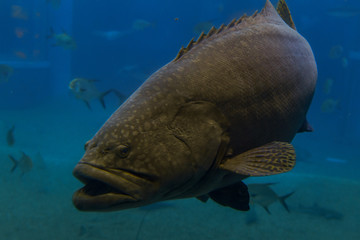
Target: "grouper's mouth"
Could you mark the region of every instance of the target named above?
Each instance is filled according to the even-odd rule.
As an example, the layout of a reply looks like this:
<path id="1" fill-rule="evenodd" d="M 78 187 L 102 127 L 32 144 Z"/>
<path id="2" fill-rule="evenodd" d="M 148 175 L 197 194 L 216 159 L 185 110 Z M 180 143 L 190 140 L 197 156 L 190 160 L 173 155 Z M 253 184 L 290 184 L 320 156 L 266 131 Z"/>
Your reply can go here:
<path id="1" fill-rule="evenodd" d="M 141 189 L 139 189 L 142 184 L 145 184 L 144 179 L 141 179 L 128 172 L 103 169 L 93 165 L 85 163 L 80 163 L 74 168 L 73 175 L 82 182 L 85 186 L 76 191 L 73 195 L 73 203 L 77 209 L 85 211 L 103 211 L 116 210 L 129 207 L 129 205 L 136 205 L 136 203 L 140 201 L 141 196 L 139 194 Z"/>

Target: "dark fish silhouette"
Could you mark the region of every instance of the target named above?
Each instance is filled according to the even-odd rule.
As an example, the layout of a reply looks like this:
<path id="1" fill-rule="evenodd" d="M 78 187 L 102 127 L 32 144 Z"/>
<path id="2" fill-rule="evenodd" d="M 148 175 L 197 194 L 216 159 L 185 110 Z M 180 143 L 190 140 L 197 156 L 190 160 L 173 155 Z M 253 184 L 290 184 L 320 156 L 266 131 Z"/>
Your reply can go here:
<path id="1" fill-rule="evenodd" d="M 15 142 L 14 135 L 15 126 L 14 125 L 8 130 L 6 138 L 8 146 L 13 146 Z"/>
<path id="2" fill-rule="evenodd" d="M 320 217 L 329 220 L 342 220 L 343 218 L 343 214 L 335 210 L 319 206 L 317 203 L 315 203 L 311 206 L 305 206 L 300 204 L 298 207 L 294 207 L 294 212 L 306 214 L 317 217 Z"/>
<path id="3" fill-rule="evenodd" d="M 291 170 L 295 163 L 295 151 L 290 143 L 297 132 L 310 129 L 305 117 L 313 96 L 317 75 L 316 63 L 311 48 L 307 42 L 296 30 L 285 2 L 280 0 L 278 6 L 279 15 L 268 0 L 262 12 L 249 17 L 244 16 L 218 28 L 211 28 L 207 34 L 201 34 L 197 41 L 190 41 L 187 47 L 181 49 L 175 59 L 160 69 L 147 79 L 141 87 L 127 99 L 85 146 L 86 152 L 72 173 L 86 185 L 73 194 L 73 203 L 78 209 L 89 211 L 104 211 L 125 209 L 142 206 L 164 200 L 194 197 L 204 198 L 209 197 L 222 205 L 241 210 L 249 210 L 249 196 L 246 186 L 241 181 L 250 176 L 263 176 L 281 173 Z"/>
<path id="4" fill-rule="evenodd" d="M 32 169 L 33 165 L 32 159 L 27 155 L 23 152 L 20 153 L 22 153 L 22 157 L 18 160 L 16 160 L 13 156 L 9 155 L 8 156 L 13 162 L 14 164 L 11 170 L 9 171 L 13 172 L 18 168 L 21 172 L 21 176 L 28 172 Z"/>

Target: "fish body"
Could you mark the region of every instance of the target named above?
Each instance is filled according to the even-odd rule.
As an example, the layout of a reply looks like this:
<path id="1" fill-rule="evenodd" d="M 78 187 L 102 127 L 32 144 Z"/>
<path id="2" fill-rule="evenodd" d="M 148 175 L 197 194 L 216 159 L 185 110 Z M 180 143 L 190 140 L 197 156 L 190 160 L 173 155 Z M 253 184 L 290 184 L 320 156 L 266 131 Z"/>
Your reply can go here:
<path id="1" fill-rule="evenodd" d="M 156 25 L 156 24 L 143 19 L 137 19 L 132 22 L 132 24 L 131 28 L 122 30 L 98 31 L 94 31 L 93 34 L 109 41 L 111 41 L 119 39 L 123 37 L 131 35 L 137 32 L 142 31 L 148 28 L 157 26 Z"/>
<path id="2" fill-rule="evenodd" d="M 294 192 L 292 192 L 281 197 L 277 195 L 275 191 L 272 190 L 270 186 L 274 184 L 273 183 L 269 183 L 265 184 L 249 184 L 248 187 L 250 195 L 250 199 L 254 204 L 258 204 L 264 208 L 270 215 L 269 206 L 278 201 L 283 205 L 285 209 L 289 212 L 289 209 L 285 201 L 286 198 L 290 197 L 293 193 Z"/>
<path id="3" fill-rule="evenodd" d="M 207 35 L 202 34 L 197 41 L 191 41 L 187 47 L 181 49 L 175 59 L 150 76 L 112 115 L 95 135 L 85 146 L 86 152 L 72 173 L 86 185 L 73 194 L 73 203 L 78 209 L 88 211 L 103 211 L 118 210 L 142 206 L 164 200 L 194 197 L 201 199 L 209 197 L 218 203 L 240 210 L 248 210 L 249 195 L 243 179 L 250 176 L 265 176 L 289 171 L 295 165 L 295 152 L 290 142 L 306 121 L 305 116 L 313 96 L 317 75 L 316 63 L 309 44 L 296 30 L 283 21 L 269 1 L 266 1 L 265 7 L 261 12 L 250 17 L 243 17 L 217 29 L 211 28 Z M 281 8 L 285 2 L 280 0 Z"/>
<path id="4" fill-rule="evenodd" d="M 9 78 L 12 74 L 13 72 L 13 68 L 5 64 L 0 64 L 0 83 L 3 82 L 8 82 Z"/>
<path id="5" fill-rule="evenodd" d="M 330 98 L 326 98 L 322 103 L 321 107 L 321 111 L 324 113 L 332 113 L 339 109 L 340 101 L 336 99 Z"/>
<path id="6" fill-rule="evenodd" d="M 329 9 L 327 13 L 328 13 L 329 16 L 340 18 L 346 18 L 355 17 L 360 15 L 360 9 L 354 8 L 355 7 L 346 6 L 345 7 L 341 7 L 337 8 Z"/>
<path id="7" fill-rule="evenodd" d="M 348 162 L 348 160 L 339 158 L 331 157 L 326 157 L 325 160 L 332 163 L 347 164 Z"/>
<path id="8" fill-rule="evenodd" d="M 133 21 L 132 25 L 132 29 L 136 31 L 141 31 L 146 29 L 150 27 L 155 27 L 155 23 L 152 23 L 146 20 L 142 19 L 137 19 Z"/>
<path id="9" fill-rule="evenodd" d="M 77 48 L 77 45 L 75 41 L 71 36 L 64 32 L 58 34 L 54 33 L 53 29 L 50 29 L 51 32 L 49 37 L 47 38 L 53 38 L 55 41 L 56 42 L 52 45 L 55 46 L 59 46 L 65 48 L 63 49 L 68 49 L 72 50 Z"/>
<path id="10" fill-rule="evenodd" d="M 56 41 L 54 45 L 56 46 L 60 46 L 66 49 L 75 49 L 77 47 L 76 43 L 72 37 L 65 33 L 60 33 L 62 34 L 58 34 L 54 35 L 54 37 L 55 41 Z"/>
<path id="11" fill-rule="evenodd" d="M 12 5 L 11 7 L 12 11 L 11 16 L 16 19 L 17 19 L 26 20 L 24 21 L 28 20 L 29 16 L 28 13 L 23 6 L 17 5 Z"/>
<path id="12" fill-rule="evenodd" d="M 339 45 L 335 45 L 333 46 L 332 46 L 329 52 L 329 58 L 332 59 L 338 59 L 342 57 L 344 53 L 344 51 L 343 46 Z"/>
<path id="13" fill-rule="evenodd" d="M 13 156 L 9 155 L 8 156 L 13 162 L 14 164 L 11 170 L 9 171 L 14 172 L 17 168 L 21 171 L 21 175 L 23 175 L 31 170 L 33 166 L 33 163 L 31 158 L 23 152 L 22 153 L 22 157 L 18 160 L 16 160 Z"/>
<path id="14" fill-rule="evenodd" d="M 112 89 L 104 92 L 100 92 L 95 85 L 96 80 L 83 78 L 74 78 L 69 84 L 69 88 L 76 98 L 81 100 L 84 101 L 88 108 L 91 109 L 90 102 L 91 101 L 95 99 L 99 100 L 101 103 L 104 109 L 106 108 L 104 100 L 104 97 L 111 92 L 114 92 L 119 99 L 124 99 L 123 95 L 116 90 Z"/>
<path id="15" fill-rule="evenodd" d="M 334 83 L 334 79 L 330 78 L 327 78 L 323 86 L 323 92 L 327 95 L 329 95 L 332 91 L 332 90 Z"/>
<path id="16" fill-rule="evenodd" d="M 109 31 L 94 31 L 94 35 L 98 36 L 105 39 L 109 41 L 117 40 L 118 39 L 132 34 L 133 32 L 134 34 L 134 30 L 130 29 L 130 30 L 119 31 L 115 30 Z"/>
<path id="17" fill-rule="evenodd" d="M 14 135 L 13 133 L 15 129 L 15 126 L 14 125 L 8 130 L 6 139 L 7 141 L 8 146 L 13 146 L 15 142 Z"/>

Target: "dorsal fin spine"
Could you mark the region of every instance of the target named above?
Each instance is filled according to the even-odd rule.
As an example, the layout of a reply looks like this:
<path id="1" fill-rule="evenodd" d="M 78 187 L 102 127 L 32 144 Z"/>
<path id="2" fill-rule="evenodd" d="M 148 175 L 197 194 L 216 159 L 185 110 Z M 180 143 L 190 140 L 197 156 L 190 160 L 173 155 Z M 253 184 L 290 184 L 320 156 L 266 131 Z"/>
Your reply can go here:
<path id="1" fill-rule="evenodd" d="M 207 35 L 207 37 L 209 37 L 213 35 L 217 30 L 213 25 L 212 27 L 209 31 Z"/>
<path id="2" fill-rule="evenodd" d="M 217 29 L 216 34 L 220 33 L 225 27 L 225 25 L 223 24 Z"/>
<path id="3" fill-rule="evenodd" d="M 202 32 L 195 43 L 195 44 L 199 44 L 198 43 L 207 36 L 206 35 L 204 32 Z"/>
<path id="4" fill-rule="evenodd" d="M 256 10 L 251 17 L 253 18 L 257 16 L 258 14 L 258 10 Z"/>
<path id="5" fill-rule="evenodd" d="M 235 23 L 235 25 L 237 25 L 241 23 L 246 16 L 246 14 L 243 15 L 243 16 L 238 19 Z"/>
<path id="6" fill-rule="evenodd" d="M 174 61 L 178 59 L 183 55 L 184 51 L 184 47 L 182 46 L 174 60 Z"/>
<path id="7" fill-rule="evenodd" d="M 235 17 L 226 27 L 226 29 L 228 29 L 234 26 L 237 20 Z"/>
<path id="8" fill-rule="evenodd" d="M 194 40 L 194 38 L 192 38 L 185 49 L 189 49 L 193 46 Z"/>

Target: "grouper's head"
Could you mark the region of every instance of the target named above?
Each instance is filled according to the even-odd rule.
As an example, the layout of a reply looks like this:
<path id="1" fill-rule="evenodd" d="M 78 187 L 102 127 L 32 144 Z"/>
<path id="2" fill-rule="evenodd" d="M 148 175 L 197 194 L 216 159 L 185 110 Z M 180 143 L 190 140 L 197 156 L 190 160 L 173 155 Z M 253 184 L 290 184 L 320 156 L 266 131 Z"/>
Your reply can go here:
<path id="1" fill-rule="evenodd" d="M 86 152 L 75 168 L 73 174 L 86 185 L 73 194 L 73 203 L 79 210 L 90 211 L 105 211 L 118 210 L 142 206 L 155 202 L 187 196 L 197 186 L 212 167 L 221 141 L 222 128 L 210 118 L 218 113 L 209 113 L 209 109 L 199 110 L 204 104 L 197 103 L 193 104 L 186 104 L 172 113 L 160 111 L 155 117 L 146 118 L 141 115 L 129 116 L 129 111 L 125 113 L 120 109 L 112 116 L 92 139 L 85 144 Z"/>

